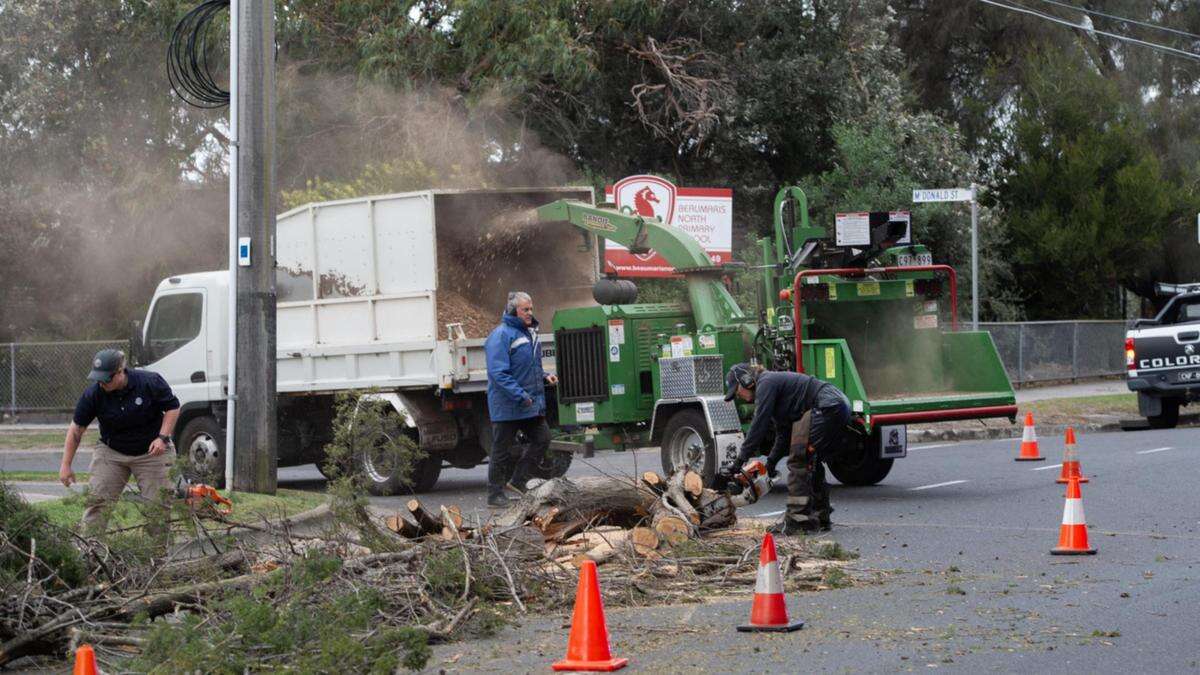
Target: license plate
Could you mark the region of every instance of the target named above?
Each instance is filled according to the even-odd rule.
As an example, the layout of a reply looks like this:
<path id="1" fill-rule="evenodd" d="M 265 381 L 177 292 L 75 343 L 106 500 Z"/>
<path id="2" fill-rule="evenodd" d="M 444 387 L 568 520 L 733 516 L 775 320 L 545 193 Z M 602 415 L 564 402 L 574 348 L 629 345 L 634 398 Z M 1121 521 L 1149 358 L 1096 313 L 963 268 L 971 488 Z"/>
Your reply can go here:
<path id="1" fill-rule="evenodd" d="M 890 425 L 880 427 L 881 441 L 879 450 L 881 458 L 896 458 L 905 457 L 907 449 L 906 426 L 902 425 Z"/>

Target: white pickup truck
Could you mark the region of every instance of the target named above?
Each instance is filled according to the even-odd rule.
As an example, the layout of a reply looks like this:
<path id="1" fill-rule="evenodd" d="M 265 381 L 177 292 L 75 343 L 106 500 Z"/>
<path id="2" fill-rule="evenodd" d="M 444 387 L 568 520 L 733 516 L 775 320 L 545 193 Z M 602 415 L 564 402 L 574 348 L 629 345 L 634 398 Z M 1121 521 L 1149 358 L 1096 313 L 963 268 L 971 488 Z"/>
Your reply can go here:
<path id="1" fill-rule="evenodd" d="M 1157 284 L 1158 295 L 1172 296 L 1154 318 L 1133 320 L 1126 334 L 1125 347 L 1128 388 L 1138 394 L 1139 412 L 1155 428 L 1172 428 L 1177 425 L 1180 407 L 1200 398 L 1200 284 Z"/>
<path id="2" fill-rule="evenodd" d="M 278 216 L 276 242 L 278 437 L 278 466 L 321 463 L 330 434 L 337 392 L 376 389 L 407 421 L 426 456 L 407 485 L 379 458 L 365 452 L 358 462 L 376 494 L 429 491 L 444 467 L 470 468 L 486 461 L 492 440 L 486 404 L 486 364 L 482 347 L 486 332 L 499 322 L 508 290 L 530 291 L 548 332 L 542 339 L 545 369 L 554 372 L 553 341 L 548 322 L 555 309 L 590 304 L 592 287 L 598 276 L 596 240 L 576 229 L 538 223 L 531 209 L 562 198 L 593 202 L 589 187 L 487 190 L 434 190 L 306 205 Z M 175 275 L 159 283 L 144 322 L 136 322 L 132 350 L 136 364 L 164 375 L 183 405 L 175 442 L 196 473 L 210 480 L 223 475 L 226 397 L 228 271 Z M 551 452 L 539 468 L 543 477 L 565 474 L 571 455 Z"/>

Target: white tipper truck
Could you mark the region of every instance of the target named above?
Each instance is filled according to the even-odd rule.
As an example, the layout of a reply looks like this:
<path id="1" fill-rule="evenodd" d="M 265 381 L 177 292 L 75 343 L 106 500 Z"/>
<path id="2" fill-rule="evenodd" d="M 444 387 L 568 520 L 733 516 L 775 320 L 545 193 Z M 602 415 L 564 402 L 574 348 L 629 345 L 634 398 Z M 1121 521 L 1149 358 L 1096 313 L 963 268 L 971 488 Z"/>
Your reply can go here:
<path id="1" fill-rule="evenodd" d="M 555 309 L 589 304 L 598 273 L 597 243 L 591 234 L 539 224 L 531 209 L 562 198 L 593 202 L 590 187 L 472 190 L 433 190 L 303 205 L 278 216 L 275 246 L 277 317 L 278 466 L 322 463 L 324 446 L 330 438 L 337 393 L 353 390 L 373 390 L 408 420 L 408 429 L 427 455 L 406 485 L 382 459 L 365 452 L 357 461 L 374 494 L 427 491 L 435 485 L 443 467 L 471 468 L 487 460 L 492 440 L 486 402 L 487 373 L 483 345 L 486 332 L 499 323 L 508 290 L 527 290 L 534 298 L 536 315 L 544 318 L 543 363 L 548 373 L 554 370 L 553 341 L 548 322 Z M 182 403 L 175 443 L 195 474 L 213 481 L 223 475 L 227 384 L 228 271 L 213 271 L 168 277 L 158 285 L 143 322 L 135 322 L 131 349 L 136 364 L 163 375 Z M 551 451 L 538 467 L 541 478 L 564 474 L 570 463 L 571 454 Z"/>

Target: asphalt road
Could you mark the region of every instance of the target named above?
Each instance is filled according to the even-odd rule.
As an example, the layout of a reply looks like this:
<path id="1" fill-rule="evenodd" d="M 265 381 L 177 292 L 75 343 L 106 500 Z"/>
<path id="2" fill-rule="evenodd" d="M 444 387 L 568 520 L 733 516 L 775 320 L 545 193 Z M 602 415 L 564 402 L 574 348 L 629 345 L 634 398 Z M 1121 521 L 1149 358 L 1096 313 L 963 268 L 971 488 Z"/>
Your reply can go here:
<path id="1" fill-rule="evenodd" d="M 1080 436 L 1079 453 L 1083 471 L 1092 481 L 1082 487 L 1085 510 L 1096 557 L 1051 557 L 1063 511 L 1063 487 L 1056 484 L 1062 441 L 1042 438 L 1043 463 L 1014 463 L 1018 440 L 1001 440 L 915 446 L 882 484 L 868 488 L 833 488 L 835 530 L 824 536 L 862 554 L 853 567 L 886 572 L 884 583 L 788 596 L 790 612 L 809 621 L 804 631 L 786 635 L 744 635 L 733 628 L 748 617 L 749 597 L 653 609 L 611 609 L 607 617 L 615 654 L 631 658 L 630 671 L 686 671 L 701 669 L 728 672 L 890 671 L 941 668 L 1027 672 L 1063 670 L 1174 672 L 1200 669 L 1200 508 L 1194 484 L 1200 479 L 1200 428 Z M 543 672 L 565 652 L 567 613 L 559 616 L 531 617 L 491 640 L 438 646 L 430 667 L 464 671 Z M 467 471 L 447 469 L 435 491 L 422 497 L 428 504 L 457 503 L 465 513 L 484 512 L 486 466 Z M 570 475 L 599 472 L 628 474 L 660 466 L 656 449 L 632 453 L 605 453 L 573 465 Z M 57 453 L 2 453 L 0 470 L 56 468 Z M 320 489 L 324 484 L 312 466 L 279 470 L 281 487 Z M 777 518 L 785 497 L 779 490 L 740 514 Z M 384 510 L 398 507 L 403 498 L 375 498 L 372 504 Z"/>

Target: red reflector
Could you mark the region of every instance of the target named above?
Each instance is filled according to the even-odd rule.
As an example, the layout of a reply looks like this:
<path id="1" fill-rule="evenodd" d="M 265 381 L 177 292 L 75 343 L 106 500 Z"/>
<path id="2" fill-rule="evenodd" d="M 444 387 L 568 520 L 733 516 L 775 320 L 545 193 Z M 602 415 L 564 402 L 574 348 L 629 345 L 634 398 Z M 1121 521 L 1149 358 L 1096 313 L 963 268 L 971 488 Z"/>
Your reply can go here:
<path id="1" fill-rule="evenodd" d="M 613 435 L 612 437 L 612 441 L 614 444 L 618 444 L 622 443 L 622 437 L 619 435 Z"/>

